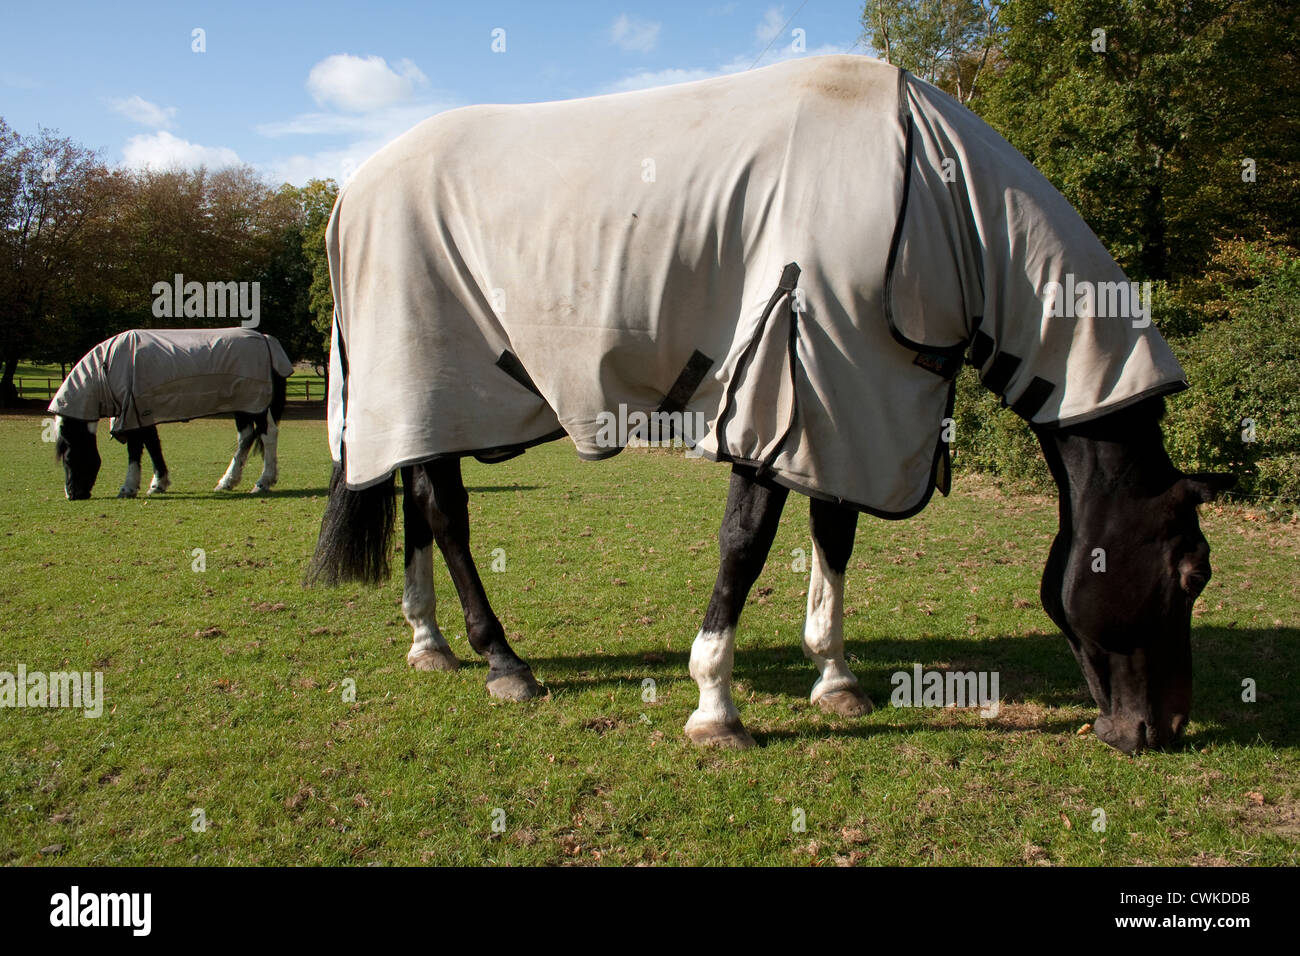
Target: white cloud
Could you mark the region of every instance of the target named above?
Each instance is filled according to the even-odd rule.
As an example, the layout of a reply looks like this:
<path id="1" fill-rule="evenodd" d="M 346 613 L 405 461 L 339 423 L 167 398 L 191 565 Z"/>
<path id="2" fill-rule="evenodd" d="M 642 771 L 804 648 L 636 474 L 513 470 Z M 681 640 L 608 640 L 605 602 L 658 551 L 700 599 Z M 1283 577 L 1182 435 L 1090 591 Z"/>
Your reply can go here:
<path id="1" fill-rule="evenodd" d="M 111 100 L 110 105 L 112 109 L 138 124 L 158 129 L 170 127 L 178 109 L 174 107 L 161 107 L 135 94 L 128 98 Z"/>
<path id="2" fill-rule="evenodd" d="M 211 169 L 240 164 L 240 160 L 235 151 L 226 147 L 213 147 L 192 143 L 165 131 L 149 134 L 141 134 L 130 138 L 123 149 L 123 164 L 132 168 L 170 169 L 174 167 L 193 168 L 203 165 Z"/>
<path id="3" fill-rule="evenodd" d="M 255 128 L 258 133 L 269 138 L 278 138 L 287 136 L 336 135 L 389 139 L 401 134 L 422 120 L 458 105 L 449 101 L 421 101 L 392 106 L 365 113 L 310 112 L 297 115 L 287 120 L 259 124 Z"/>
<path id="4" fill-rule="evenodd" d="M 428 117 L 460 105 L 449 101 L 425 101 L 397 105 L 363 114 L 349 114 L 318 112 L 301 114 L 288 120 L 258 125 L 255 132 L 272 139 L 306 136 L 319 136 L 346 141 L 341 145 L 331 145 L 318 150 L 292 153 L 262 165 L 263 170 L 275 180 L 301 185 L 311 178 L 332 178 L 341 184 L 372 154 Z"/>
<path id="5" fill-rule="evenodd" d="M 614 22 L 611 28 L 611 41 L 623 50 L 630 52 L 650 52 L 657 44 L 662 24 L 658 22 L 644 21 L 622 13 Z"/>
<path id="6" fill-rule="evenodd" d="M 338 149 L 324 150 L 308 154 L 297 154 L 277 159 L 260 166 L 261 170 L 275 182 L 286 182 L 300 186 L 312 179 L 333 179 L 340 184 L 344 183 L 359 166 L 383 144 L 357 143 Z"/>
<path id="7" fill-rule="evenodd" d="M 759 41 L 766 44 L 774 39 L 785 24 L 786 20 L 783 7 L 773 7 L 767 9 L 762 19 L 755 29 L 755 35 Z"/>
<path id="8" fill-rule="evenodd" d="M 445 98 L 416 97 L 428 84 L 428 79 L 410 60 L 400 60 L 390 67 L 383 58 L 337 54 L 320 61 L 311 70 L 305 86 L 323 109 L 256 126 L 255 131 L 265 138 L 324 137 L 324 145 L 316 149 L 288 148 L 287 152 L 259 165 L 260 170 L 276 180 L 300 185 L 313 178 L 332 178 L 342 184 L 372 154 L 423 120 L 460 104 Z"/>
<path id="9" fill-rule="evenodd" d="M 671 68 L 655 71 L 642 71 L 629 75 L 602 88 L 599 92 L 604 93 L 624 92 L 651 88 L 739 73 L 750 69 L 754 62 L 755 57 L 749 54 L 735 57 L 730 61 L 713 68 Z M 828 44 L 796 54 L 787 44 L 774 46 L 762 56 L 760 66 L 768 66 L 780 62 L 804 57 L 847 53 L 851 49 L 851 45 Z"/>
<path id="10" fill-rule="evenodd" d="M 311 70 L 306 83 L 307 89 L 320 106 L 331 106 L 352 112 L 365 112 L 383 108 L 410 98 L 419 89 L 428 85 L 428 78 L 408 59 L 399 60 L 391 68 L 384 58 L 377 56 L 361 57 L 348 54 L 336 54 L 319 61 Z"/>
<path id="11" fill-rule="evenodd" d="M 610 93 L 647 89 L 711 78 L 743 71 L 749 64 L 738 59 L 718 68 L 670 68 L 654 71 L 641 71 L 625 77 L 604 88 L 601 92 Z"/>

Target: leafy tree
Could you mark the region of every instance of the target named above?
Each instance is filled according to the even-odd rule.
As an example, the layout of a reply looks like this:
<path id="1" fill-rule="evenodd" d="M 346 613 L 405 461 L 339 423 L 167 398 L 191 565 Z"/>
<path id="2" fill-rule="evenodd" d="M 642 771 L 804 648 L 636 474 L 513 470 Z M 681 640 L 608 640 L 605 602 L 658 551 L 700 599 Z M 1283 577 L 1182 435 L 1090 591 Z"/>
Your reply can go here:
<path id="1" fill-rule="evenodd" d="M 867 0 L 862 13 L 863 35 L 883 58 L 946 90 L 961 102 L 967 103 L 976 92 L 981 77 L 995 58 L 1000 29 L 999 16 L 1002 0 Z"/>
<path id="2" fill-rule="evenodd" d="M 100 204 L 107 192 L 97 188 L 111 175 L 93 152 L 44 128 L 26 142 L 0 119 L 0 362 L 4 363 L 0 384 L 0 404 L 14 404 L 17 399 L 14 377 L 19 360 L 49 347 L 51 332 L 57 329 L 43 320 L 60 309 L 81 278 L 84 248 L 80 241 L 88 223 L 103 211 Z"/>
<path id="3" fill-rule="evenodd" d="M 309 306 L 320 346 L 320 365 L 324 364 L 328 354 L 334 305 L 329 276 L 325 238 L 326 228 L 338 195 L 338 184 L 332 179 L 323 180 L 312 179 L 300 191 L 300 198 L 305 216 L 302 251 L 312 275 L 309 296 Z"/>
<path id="4" fill-rule="evenodd" d="M 1294 247 L 1300 203 L 1300 110 L 1295 109 L 1300 70 L 1295 51 L 1300 41 L 1300 7 L 1286 0 L 1006 0 L 1000 19 L 1004 31 L 996 77 L 971 104 L 1060 188 L 1130 273 L 1138 278 L 1162 279 L 1194 274 L 1210 256 L 1218 237 L 1264 238 L 1271 232 Z M 1245 181 L 1248 168 L 1255 169 L 1256 182 Z"/>

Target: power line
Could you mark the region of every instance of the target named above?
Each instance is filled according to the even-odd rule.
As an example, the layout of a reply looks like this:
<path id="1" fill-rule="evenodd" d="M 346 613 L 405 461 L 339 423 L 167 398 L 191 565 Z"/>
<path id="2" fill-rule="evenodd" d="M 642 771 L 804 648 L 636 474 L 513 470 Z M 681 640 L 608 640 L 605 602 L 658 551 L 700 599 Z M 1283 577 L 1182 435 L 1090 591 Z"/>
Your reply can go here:
<path id="1" fill-rule="evenodd" d="M 793 21 L 807 4 L 808 0 L 804 0 L 795 12 L 775 34 L 748 69 L 752 69 L 757 65 L 770 49 L 778 37 L 782 36 Z"/>

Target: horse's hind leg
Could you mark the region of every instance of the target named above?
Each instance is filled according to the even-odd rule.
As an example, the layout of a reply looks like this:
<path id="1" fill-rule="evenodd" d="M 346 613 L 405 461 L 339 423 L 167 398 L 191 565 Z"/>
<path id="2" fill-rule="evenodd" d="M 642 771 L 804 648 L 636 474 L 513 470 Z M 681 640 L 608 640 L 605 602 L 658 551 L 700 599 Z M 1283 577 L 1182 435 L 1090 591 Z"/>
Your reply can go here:
<path id="1" fill-rule="evenodd" d="M 459 458 L 442 459 L 413 468 L 411 484 L 412 506 L 422 512 L 442 553 L 463 607 L 469 643 L 488 663 L 487 689 L 493 697 L 510 700 L 524 700 L 543 693 L 527 664 L 517 656 L 506 640 L 503 629 L 489 603 L 470 551 L 467 493 L 462 482 Z"/>
<path id="2" fill-rule="evenodd" d="M 163 456 L 156 426 L 150 426 L 142 430 L 144 445 L 149 454 L 153 467 L 153 476 L 148 491 L 149 495 L 165 492 L 171 484 L 170 475 Z"/>
<path id="3" fill-rule="evenodd" d="M 690 659 L 690 674 L 699 687 L 700 699 L 684 730 L 695 744 L 741 749 L 754 746 L 753 739 L 744 728 L 730 694 L 736 627 L 748 593 L 766 561 L 788 493 L 784 487 L 756 480 L 752 469 L 736 465 L 733 470 L 725 513 L 719 533 L 720 565 L 713 593 L 701 628 L 693 644 Z"/>
<path id="4" fill-rule="evenodd" d="M 123 483 L 117 496 L 119 498 L 135 498 L 138 494 L 141 477 L 141 462 L 144 445 L 143 435 L 138 428 L 124 432 L 124 436 L 128 451 L 128 464 Z"/>
<path id="5" fill-rule="evenodd" d="M 843 618 L 844 574 L 853 548 L 857 519 L 856 510 L 813 498 L 810 502 L 810 523 L 812 532 L 814 556 L 808 591 L 807 616 L 803 634 L 803 652 L 817 665 L 820 675 L 812 690 L 810 699 L 825 711 L 846 716 L 859 716 L 871 711 L 872 706 L 844 659 Z"/>
<path id="6" fill-rule="evenodd" d="M 271 405 L 257 422 L 258 430 L 262 437 L 263 471 L 255 485 L 253 492 L 263 492 L 268 490 L 278 482 L 278 440 L 279 422 L 282 416 L 286 402 L 286 388 L 285 379 L 276 374 L 273 378 L 273 396 Z"/>
<path id="7" fill-rule="evenodd" d="M 436 603 L 433 581 L 432 555 L 434 535 L 423 510 L 416 500 L 413 489 L 413 468 L 402 468 L 405 575 L 402 604 L 404 616 L 413 629 L 413 643 L 407 655 L 407 664 L 418 670 L 456 671 L 460 663 L 436 624 Z"/>
<path id="8" fill-rule="evenodd" d="M 278 436 L 278 424 L 273 417 L 265 413 L 266 417 L 265 430 L 261 433 L 263 458 L 263 470 L 252 490 L 256 493 L 270 490 L 278 480 L 278 456 L 277 452 Z M 259 432 L 262 427 L 259 421 Z"/>
<path id="9" fill-rule="evenodd" d="M 235 420 L 238 431 L 238 445 L 227 470 L 214 489 L 218 491 L 231 490 L 236 487 L 242 478 L 243 468 L 256 439 L 256 425 L 252 414 L 236 413 Z"/>

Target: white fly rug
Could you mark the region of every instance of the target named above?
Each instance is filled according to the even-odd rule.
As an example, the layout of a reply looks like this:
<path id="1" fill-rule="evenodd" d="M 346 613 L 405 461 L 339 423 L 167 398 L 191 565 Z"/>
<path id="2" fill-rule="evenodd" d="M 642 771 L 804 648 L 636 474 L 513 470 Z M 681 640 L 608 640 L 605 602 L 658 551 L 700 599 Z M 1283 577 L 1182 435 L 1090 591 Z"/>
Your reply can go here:
<path id="1" fill-rule="evenodd" d="M 1007 142 L 953 98 L 889 65 L 863 57 L 830 55 L 672 87 L 563 102 L 462 108 L 425 121 L 368 159 L 340 194 L 326 233 L 335 305 L 329 408 L 330 449 L 353 490 L 377 483 L 398 467 L 449 454 L 496 460 L 567 433 L 584 458 L 606 458 L 627 440 L 610 419 L 685 412 L 685 429 L 708 458 L 756 464 L 781 484 L 891 518 L 915 513 L 946 480 L 952 380 L 967 349 L 986 384 L 1034 424 L 1070 424 L 1185 386 L 1183 372 L 1154 328 L 1121 312 L 1133 304 L 1124 274 L 1064 198 Z"/>
<path id="2" fill-rule="evenodd" d="M 104 417 L 113 418 L 110 428 L 113 434 L 146 426 L 233 412 L 259 413 L 269 407 L 273 395 L 272 371 L 287 378 L 294 370 L 280 343 L 273 337 L 245 328 L 178 330 L 128 330 L 97 345 L 71 370 L 47 410 L 70 418 L 96 421 Z"/>

